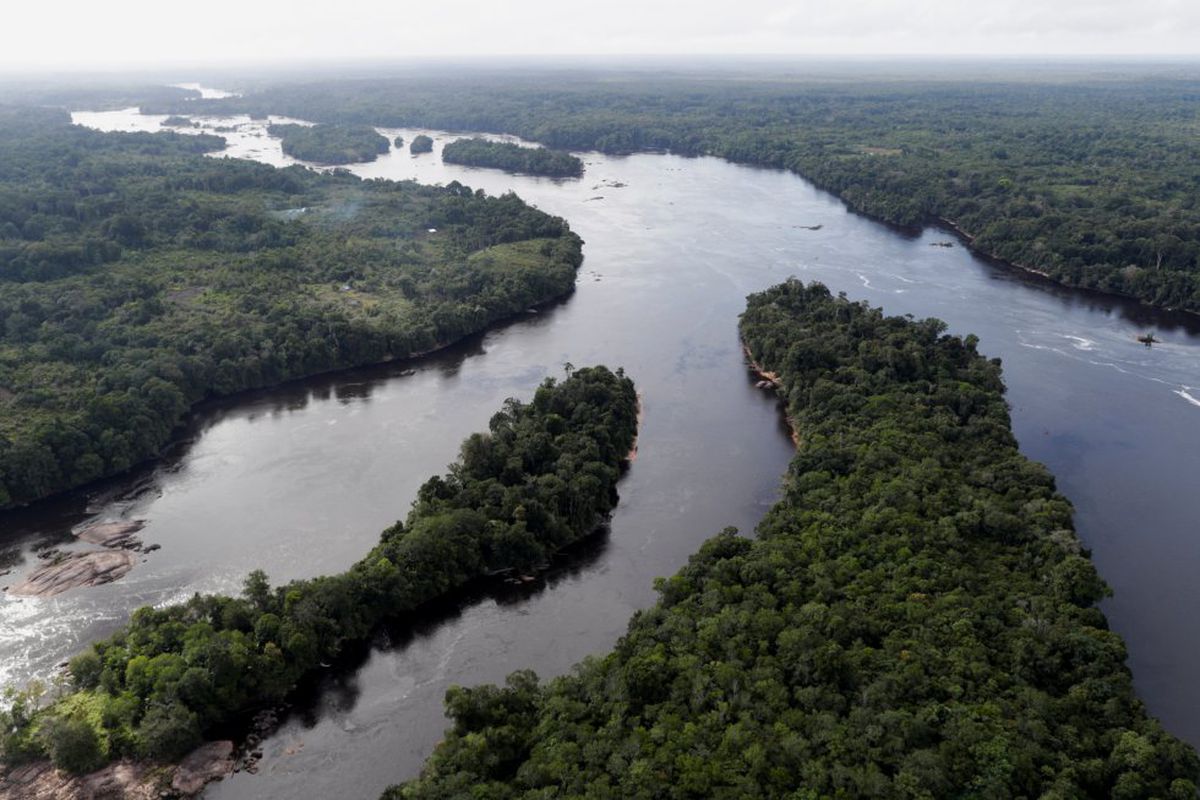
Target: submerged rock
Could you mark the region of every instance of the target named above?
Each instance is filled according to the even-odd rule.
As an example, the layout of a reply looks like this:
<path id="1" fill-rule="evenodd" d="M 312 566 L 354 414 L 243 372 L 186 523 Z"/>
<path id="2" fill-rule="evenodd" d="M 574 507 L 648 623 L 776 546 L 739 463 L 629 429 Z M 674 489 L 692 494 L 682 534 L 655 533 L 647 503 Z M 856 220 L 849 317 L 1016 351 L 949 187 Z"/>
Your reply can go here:
<path id="1" fill-rule="evenodd" d="M 136 556 L 126 550 L 72 553 L 34 570 L 20 583 L 9 589 L 11 594 L 31 596 L 50 596 L 78 587 L 102 585 L 119 579 L 131 570 L 136 562 Z"/>

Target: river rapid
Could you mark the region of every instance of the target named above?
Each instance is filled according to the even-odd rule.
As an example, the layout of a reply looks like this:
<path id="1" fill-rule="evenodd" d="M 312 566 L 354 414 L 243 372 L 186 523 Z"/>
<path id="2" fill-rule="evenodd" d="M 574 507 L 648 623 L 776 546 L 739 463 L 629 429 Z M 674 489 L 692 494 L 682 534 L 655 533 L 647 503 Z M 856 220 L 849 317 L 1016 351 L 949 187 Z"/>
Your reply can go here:
<path id="1" fill-rule="evenodd" d="M 389 138 L 429 133 L 435 152 L 412 157 L 406 147 L 350 169 L 361 177 L 464 183 L 496 195 L 511 190 L 546 211 L 564 216 L 587 243 L 575 295 L 422 360 L 339 373 L 211 403 L 199 410 L 166 457 L 129 475 L 0 518 L 0 569 L 12 568 L 11 583 L 36 562 L 35 549 L 71 539 L 71 529 L 91 520 L 144 519 L 143 541 L 162 545 L 119 582 L 44 599 L 0 596 L 0 681 L 13 684 L 54 674 L 55 665 L 122 623 L 136 606 L 180 601 L 194 592 L 236 592 L 248 571 L 263 567 L 275 582 L 343 570 L 373 546 L 381 529 L 405 514 L 419 484 L 454 460 L 461 438 L 482 428 L 507 396 L 527 397 L 546 375 L 562 375 L 563 363 L 623 365 L 642 393 L 645 413 L 638 458 L 620 484 L 621 500 L 608 528 L 570 552 L 534 585 L 474 591 L 438 606 L 420 624 L 390 630 L 311 687 L 264 745 L 258 775 L 240 773 L 207 789 L 208 798 L 373 797 L 387 785 L 415 775 L 447 725 L 440 703 L 448 685 L 498 681 L 520 667 L 551 676 L 612 647 L 633 612 L 653 602 L 652 579 L 675 572 L 705 539 L 729 524 L 750 532 L 774 499 L 792 448 L 773 396 L 755 388 L 737 343 L 736 323 L 746 295 L 794 275 L 882 306 L 887 313 L 940 317 L 955 334 L 977 333 L 982 353 L 1003 358 L 1015 431 L 1026 454 L 1048 465 L 1077 509 L 1077 529 L 1116 595 L 1103 608 L 1127 642 L 1138 691 L 1171 731 L 1200 745 L 1200 627 L 1192 623 L 1200 604 L 1200 491 L 1200 320 L 1059 287 L 973 256 L 938 229 L 908 235 L 847 211 L 841 202 L 794 175 L 703 158 L 586 155 L 583 179 L 561 181 L 441 164 L 440 147 L 456 136 L 436 131 L 379 129 Z M 282 165 L 294 163 L 265 131 L 266 120 L 196 117 L 204 129 L 228 137 L 227 155 Z M 162 118 L 127 111 L 75 113 L 76 123 L 108 130 L 159 130 Z M 1164 342 L 1146 349 L 1133 338 L 1153 328 Z"/>

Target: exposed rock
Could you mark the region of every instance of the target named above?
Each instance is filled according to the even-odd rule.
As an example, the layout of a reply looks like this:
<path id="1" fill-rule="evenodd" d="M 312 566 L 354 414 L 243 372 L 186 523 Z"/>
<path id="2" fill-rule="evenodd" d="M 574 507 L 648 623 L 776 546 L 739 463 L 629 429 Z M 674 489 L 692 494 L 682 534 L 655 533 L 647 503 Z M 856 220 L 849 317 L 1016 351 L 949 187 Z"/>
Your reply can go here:
<path id="1" fill-rule="evenodd" d="M 78 587 L 102 585 L 119 579 L 131 570 L 136 562 L 136 557 L 127 550 L 99 551 L 67 554 L 54 562 L 37 568 L 26 577 L 24 581 L 10 588 L 11 594 L 33 596 L 50 596 Z"/>
<path id="2" fill-rule="evenodd" d="M 160 797 L 165 788 L 165 773 L 162 768 L 150 764 L 120 761 L 85 776 L 75 776 L 57 770 L 47 760 L 17 768 L 0 779 L 0 800 L 148 800 Z"/>
<path id="3" fill-rule="evenodd" d="M 171 784 L 175 791 L 185 795 L 194 795 L 201 791 L 206 784 L 212 781 L 221 779 L 233 772 L 234 764 L 233 754 L 234 746 L 233 741 L 222 740 L 204 744 L 185 757 L 176 768 Z"/>
<path id="4" fill-rule="evenodd" d="M 135 520 L 131 521 L 102 523 L 89 526 L 79 531 L 75 535 L 81 540 L 91 543 L 113 548 L 128 546 L 130 542 L 136 542 L 134 535 L 145 526 L 145 520 Z"/>

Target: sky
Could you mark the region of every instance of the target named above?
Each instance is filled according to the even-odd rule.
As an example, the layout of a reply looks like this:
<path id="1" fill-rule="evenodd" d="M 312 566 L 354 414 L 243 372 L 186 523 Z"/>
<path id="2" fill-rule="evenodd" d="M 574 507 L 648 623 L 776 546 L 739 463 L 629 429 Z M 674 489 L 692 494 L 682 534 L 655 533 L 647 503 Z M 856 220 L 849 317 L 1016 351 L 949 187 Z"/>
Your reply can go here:
<path id="1" fill-rule="evenodd" d="M 0 69 L 33 72 L 50 68 L 111 68 L 198 64 L 271 63 L 505 55 L 887 55 L 1200 55 L 1200 0 L 792 0 L 341 0 L 211 0 L 187 4 L 165 0 L 39 0 L 9 3 L 3 12 L 4 46 L 0 50 Z"/>

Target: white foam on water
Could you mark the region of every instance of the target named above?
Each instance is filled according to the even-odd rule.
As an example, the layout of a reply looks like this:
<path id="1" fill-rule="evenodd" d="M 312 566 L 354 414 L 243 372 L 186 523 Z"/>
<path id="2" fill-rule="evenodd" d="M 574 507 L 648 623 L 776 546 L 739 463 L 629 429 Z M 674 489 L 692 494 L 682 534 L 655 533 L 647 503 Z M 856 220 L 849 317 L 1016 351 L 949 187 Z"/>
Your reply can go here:
<path id="1" fill-rule="evenodd" d="M 1096 341 L 1085 337 L 1070 335 L 1069 334 L 1064 336 L 1075 344 L 1071 345 L 1079 350 L 1086 351 L 1091 351 L 1095 349 Z"/>
<path id="2" fill-rule="evenodd" d="M 1195 387 L 1184 386 L 1174 392 L 1175 393 L 1193 405 L 1200 407 L 1200 399 L 1190 393 L 1190 390 L 1195 390 Z"/>

